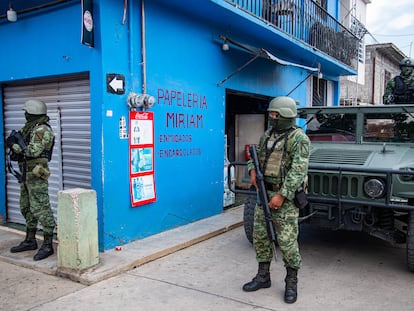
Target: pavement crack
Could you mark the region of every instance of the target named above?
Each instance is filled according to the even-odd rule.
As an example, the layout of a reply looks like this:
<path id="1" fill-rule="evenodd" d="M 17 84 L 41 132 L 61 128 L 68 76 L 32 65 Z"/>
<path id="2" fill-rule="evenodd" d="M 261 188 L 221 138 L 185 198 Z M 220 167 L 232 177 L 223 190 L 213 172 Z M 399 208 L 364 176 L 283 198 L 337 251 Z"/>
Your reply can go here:
<path id="1" fill-rule="evenodd" d="M 259 305 L 250 303 L 245 301 L 226 296 L 225 296 L 207 291 L 200 289 L 193 288 L 188 286 L 182 285 L 168 281 L 149 277 L 140 275 L 134 275 L 137 277 L 145 279 L 152 281 L 159 282 L 169 285 L 174 286 L 193 291 L 205 294 L 219 298 L 232 301 L 238 303 L 256 308 L 259 308 L 265 310 L 273 311 L 277 311 L 278 310 Z"/>

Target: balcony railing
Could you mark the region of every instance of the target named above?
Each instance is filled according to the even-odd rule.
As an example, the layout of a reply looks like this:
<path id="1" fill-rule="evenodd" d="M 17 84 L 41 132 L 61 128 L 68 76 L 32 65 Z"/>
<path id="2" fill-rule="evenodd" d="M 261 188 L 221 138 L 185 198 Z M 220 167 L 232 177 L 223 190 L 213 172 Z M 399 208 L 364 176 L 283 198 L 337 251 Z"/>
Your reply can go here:
<path id="1" fill-rule="evenodd" d="M 266 21 L 278 29 L 307 44 L 325 53 L 346 65 L 356 69 L 357 67 L 359 43 L 359 39 L 318 4 L 312 0 L 225 0 L 238 8 L 256 16 L 261 19 Z"/>

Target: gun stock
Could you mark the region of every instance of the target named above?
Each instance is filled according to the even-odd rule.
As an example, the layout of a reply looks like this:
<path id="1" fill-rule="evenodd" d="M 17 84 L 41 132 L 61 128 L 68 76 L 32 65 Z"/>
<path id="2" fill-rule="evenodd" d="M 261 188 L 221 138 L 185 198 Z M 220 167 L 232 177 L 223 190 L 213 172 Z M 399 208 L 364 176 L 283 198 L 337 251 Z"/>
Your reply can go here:
<path id="1" fill-rule="evenodd" d="M 271 242 L 273 248 L 273 252 L 276 260 L 277 260 L 276 250 L 277 246 L 277 241 L 274 223 L 272 217 L 269 205 L 269 201 L 266 189 L 264 180 L 264 176 L 261 170 L 255 145 L 250 145 L 249 148 L 250 155 L 254 165 L 256 172 L 256 181 L 258 188 L 257 190 L 259 195 L 260 202 L 263 209 L 265 218 L 268 237 Z"/>

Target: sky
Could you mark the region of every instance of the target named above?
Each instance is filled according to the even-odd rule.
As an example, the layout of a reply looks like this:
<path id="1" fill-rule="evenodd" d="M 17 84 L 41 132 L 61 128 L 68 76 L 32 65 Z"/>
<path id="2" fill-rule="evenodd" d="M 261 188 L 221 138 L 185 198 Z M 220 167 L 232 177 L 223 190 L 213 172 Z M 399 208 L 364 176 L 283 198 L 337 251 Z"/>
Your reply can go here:
<path id="1" fill-rule="evenodd" d="M 371 0 L 371 4 L 367 4 L 367 14 L 366 27 L 368 30 L 379 43 L 385 43 L 392 42 L 406 55 L 414 58 L 414 0 Z M 376 43 L 368 33 L 365 37 L 366 44 L 371 44 Z"/>

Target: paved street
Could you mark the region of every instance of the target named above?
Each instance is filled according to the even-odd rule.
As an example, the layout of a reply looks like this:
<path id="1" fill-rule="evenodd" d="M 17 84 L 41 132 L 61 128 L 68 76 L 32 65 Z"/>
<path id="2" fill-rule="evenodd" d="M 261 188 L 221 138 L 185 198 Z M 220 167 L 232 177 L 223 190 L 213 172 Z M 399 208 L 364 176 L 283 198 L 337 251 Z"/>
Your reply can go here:
<path id="1" fill-rule="evenodd" d="M 251 293 L 246 293 L 241 290 L 242 284 L 254 276 L 257 268 L 252 247 L 244 236 L 243 228 L 239 227 L 226 233 L 154 261 L 122 274 L 87 287 L 64 279 L 48 275 L 0 262 L 1 269 L 15 269 L 16 278 L 1 281 L 2 310 L 182 310 L 227 310 L 393 310 L 414 310 L 414 274 L 407 271 L 405 264 L 405 245 L 393 247 L 383 242 L 359 233 L 345 232 L 324 232 L 302 227 L 300 240 L 303 258 L 303 268 L 299 274 L 299 299 L 294 305 L 288 305 L 283 302 L 283 296 L 285 271 L 280 260 L 271 266 L 272 287 Z M 18 301 L 15 306 L 11 301 Z"/>
<path id="2" fill-rule="evenodd" d="M 25 268 L 1 261 L 0 262 L 0 310 L 10 311 L 17 310 L 29 310 L 32 308 L 54 300 L 58 298 L 82 289 L 86 286 L 71 281 L 67 279 L 57 277 L 40 272 Z"/>

